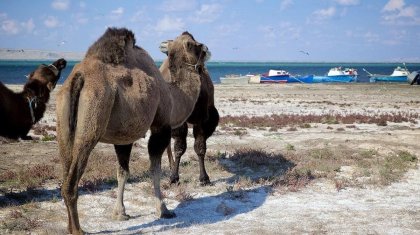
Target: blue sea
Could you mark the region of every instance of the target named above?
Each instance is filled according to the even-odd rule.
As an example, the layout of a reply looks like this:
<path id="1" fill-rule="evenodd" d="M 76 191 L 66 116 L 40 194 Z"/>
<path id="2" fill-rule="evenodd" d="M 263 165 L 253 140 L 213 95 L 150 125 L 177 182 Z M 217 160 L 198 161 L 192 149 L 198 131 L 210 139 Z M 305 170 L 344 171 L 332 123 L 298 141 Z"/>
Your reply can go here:
<path id="1" fill-rule="evenodd" d="M 371 73 L 376 74 L 391 74 L 395 67 L 404 65 L 401 63 L 309 63 L 287 62 L 209 62 L 207 65 L 209 72 L 214 83 L 220 83 L 220 78 L 228 74 L 240 74 L 244 75 L 249 74 L 261 74 L 266 72 L 270 69 L 280 69 L 285 70 L 294 75 L 307 75 L 311 74 L 321 76 L 326 74 L 330 68 L 339 66 L 357 69 L 359 75 L 358 78 L 358 82 L 369 82 L 369 78 L 367 77 L 367 73 L 362 70 L 365 69 Z M 54 61 L 32 61 L 0 60 L 0 81 L 6 84 L 23 84 L 27 81 L 25 76 L 37 68 L 37 66 L 43 63 L 48 65 Z M 66 68 L 62 71 L 62 76 L 59 81 L 59 84 L 65 80 L 75 65 L 79 61 L 69 61 Z M 406 63 L 407 68 L 411 71 L 416 71 L 420 70 L 420 63 Z M 161 62 L 156 62 L 157 66 L 160 66 Z"/>

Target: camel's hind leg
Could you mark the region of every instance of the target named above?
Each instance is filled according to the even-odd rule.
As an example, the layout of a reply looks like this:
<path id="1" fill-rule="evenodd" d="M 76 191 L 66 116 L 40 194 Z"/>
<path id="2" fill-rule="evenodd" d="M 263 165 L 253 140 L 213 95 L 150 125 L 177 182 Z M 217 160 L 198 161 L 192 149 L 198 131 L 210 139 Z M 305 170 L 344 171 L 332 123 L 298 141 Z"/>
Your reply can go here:
<path id="1" fill-rule="evenodd" d="M 179 181 L 179 166 L 182 155 L 185 153 L 187 146 L 187 142 L 186 140 L 188 132 L 188 127 L 187 123 L 184 123 L 183 125 L 177 128 L 172 130 L 171 134 L 175 141 L 174 143 L 174 147 L 175 161 L 171 169 L 171 173 L 170 180 L 171 183 L 178 183 Z"/>
<path id="2" fill-rule="evenodd" d="M 150 170 L 152 174 L 152 178 L 154 187 L 154 192 L 155 196 L 157 213 L 160 218 L 171 218 L 175 217 L 175 213 L 168 210 L 164 202 L 163 203 L 160 187 L 161 163 L 162 155 L 168 145 L 170 141 L 171 136 L 171 128 L 168 126 L 167 126 L 161 128 L 151 127 L 151 135 L 148 144 L 148 149 L 150 161 L 151 161 Z"/>
<path id="3" fill-rule="evenodd" d="M 118 158 L 119 166 L 117 169 L 118 189 L 116 204 L 115 205 L 112 216 L 113 219 L 122 221 L 123 220 L 127 220 L 131 217 L 126 214 L 124 205 L 123 200 L 125 185 L 129 176 L 129 163 L 132 146 L 134 144 L 129 144 L 127 145 L 114 145 L 115 150 Z"/>
<path id="4" fill-rule="evenodd" d="M 63 184 L 61 190 L 62 195 L 68 211 L 68 231 L 73 234 L 84 234 L 80 226 L 77 208 L 78 192 L 78 184 L 81 178 L 87 164 L 89 156 L 94 147 L 105 130 L 107 121 L 111 112 L 113 100 L 108 98 L 110 95 L 105 92 L 95 90 L 95 93 L 81 92 L 76 108 L 70 109 L 68 103 L 64 95 L 58 97 L 57 112 L 63 115 L 57 115 L 58 128 L 57 131 L 61 157 L 63 162 Z M 97 99 L 98 102 L 92 101 Z M 110 102 L 105 102 L 106 99 Z"/>
<path id="5" fill-rule="evenodd" d="M 61 190 L 62 195 L 64 199 L 68 212 L 69 220 L 68 231 L 73 234 L 84 234 L 84 233 L 80 226 L 77 208 L 78 192 L 78 184 L 81 178 L 86 166 L 88 159 L 90 153 L 98 141 L 85 139 L 80 141 L 76 141 L 72 153 L 72 161 L 70 167 L 64 175 L 66 176 L 63 180 L 63 184 Z"/>
<path id="6" fill-rule="evenodd" d="M 194 149 L 199 158 L 199 162 L 200 172 L 199 180 L 202 185 L 207 185 L 211 184 L 209 177 L 206 171 L 205 166 L 204 160 L 206 152 L 206 140 L 212 135 L 218 124 L 219 119 L 219 115 L 217 109 L 212 105 L 209 110 L 209 118 L 205 121 L 199 124 L 193 126 L 193 133 L 195 140 L 194 145 Z"/>

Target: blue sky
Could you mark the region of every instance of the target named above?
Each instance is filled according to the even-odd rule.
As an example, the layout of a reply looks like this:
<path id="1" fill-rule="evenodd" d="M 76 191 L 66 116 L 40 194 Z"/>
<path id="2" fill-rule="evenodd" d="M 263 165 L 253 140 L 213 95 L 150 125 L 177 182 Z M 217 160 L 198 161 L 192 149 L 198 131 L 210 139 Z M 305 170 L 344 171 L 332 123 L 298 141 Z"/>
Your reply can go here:
<path id="1" fill-rule="evenodd" d="M 396 62 L 411 61 L 420 62 L 420 0 L 240 0 L 162 0 L 139 1 L 117 0 L 39 0 L 35 1 L 19 0 L 1 0 L 0 5 L 0 47 L 3 48 L 85 52 L 90 45 L 109 27 L 127 27 L 135 33 L 138 45 L 145 48 L 156 61 L 165 57 L 158 48 L 161 41 L 174 38 L 183 31 L 187 30 L 194 35 L 196 39 L 208 45 L 213 54 L 212 61 L 334 61 L 347 62 L 385 61 Z M 308 51 L 308 55 L 299 51 Z"/>

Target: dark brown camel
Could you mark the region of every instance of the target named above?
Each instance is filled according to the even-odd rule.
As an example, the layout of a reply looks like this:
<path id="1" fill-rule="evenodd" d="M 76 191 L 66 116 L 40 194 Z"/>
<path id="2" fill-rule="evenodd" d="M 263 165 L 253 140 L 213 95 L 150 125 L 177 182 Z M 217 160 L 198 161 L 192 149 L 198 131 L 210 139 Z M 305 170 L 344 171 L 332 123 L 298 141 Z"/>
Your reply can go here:
<path id="1" fill-rule="evenodd" d="M 171 135 L 174 140 L 174 144 L 175 162 L 173 158 L 170 144 L 167 148 L 167 152 L 171 170 L 170 183 L 179 183 L 179 166 L 182 155 L 186 152 L 187 144 L 188 124 L 193 125 L 193 134 L 195 139 L 194 148 L 199 160 L 200 173 L 199 180 L 202 185 L 206 185 L 210 184 L 210 180 L 205 168 L 204 160 L 206 152 L 206 141 L 213 133 L 218 125 L 219 115 L 214 103 L 214 87 L 209 74 L 204 64 L 190 64 L 187 65 L 189 66 L 197 71 L 200 75 L 201 84 L 200 93 L 193 111 L 186 121 L 179 127 L 172 129 Z M 168 57 L 159 68 L 164 78 L 168 82 L 174 81 L 173 80 L 174 73 L 170 70 L 171 65 L 171 61 Z M 160 47 L 162 52 L 168 55 L 172 41 L 164 41 Z M 209 59 L 211 53 L 207 53 L 207 58 L 204 58 L 205 61 Z M 182 34 L 187 34 L 193 37 L 187 31 Z"/>
<path id="2" fill-rule="evenodd" d="M 0 136 L 15 139 L 31 139 L 27 134 L 34 124 L 42 118 L 46 109 L 46 105 L 50 97 L 50 93 L 54 88 L 61 75 L 61 71 L 66 67 L 66 62 L 64 59 L 60 59 L 49 65 L 41 65 L 29 75 L 27 83 L 24 86 L 23 91 L 16 93 L 6 87 L 4 84 L 0 82 Z"/>

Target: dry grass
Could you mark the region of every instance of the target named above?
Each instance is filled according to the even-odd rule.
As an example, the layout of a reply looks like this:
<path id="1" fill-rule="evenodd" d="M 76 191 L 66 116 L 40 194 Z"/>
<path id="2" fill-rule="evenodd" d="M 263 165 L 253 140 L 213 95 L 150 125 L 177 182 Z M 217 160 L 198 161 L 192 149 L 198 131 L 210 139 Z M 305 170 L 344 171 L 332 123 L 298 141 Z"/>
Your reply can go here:
<path id="1" fill-rule="evenodd" d="M 7 191 L 13 191 L 13 189 L 21 189 L 28 190 L 36 188 L 41 186 L 48 180 L 57 179 L 56 171 L 55 167 L 51 165 L 44 165 L 38 164 L 33 166 L 22 166 L 16 170 L 8 170 L 4 172 L 0 175 L 0 189 Z"/>
<path id="2" fill-rule="evenodd" d="M 310 128 L 309 122 L 310 123 L 339 124 L 339 123 L 346 124 L 363 123 L 372 124 L 376 124 L 383 127 L 388 122 L 392 122 L 396 123 L 407 122 L 416 123 L 416 119 L 420 119 L 420 114 L 396 112 L 392 112 L 385 114 L 374 114 L 370 115 L 354 114 L 343 115 L 339 114 L 323 115 L 307 114 L 309 115 L 270 115 L 249 117 L 245 115 L 239 116 L 225 116 L 220 118 L 220 126 L 230 126 L 251 128 L 266 127 L 279 129 L 288 126 L 302 126 L 302 128 Z"/>
<path id="3" fill-rule="evenodd" d="M 29 204 L 27 205 L 18 207 L 12 210 L 7 214 L 5 218 L 0 224 L 0 229 L 11 232 L 11 234 L 20 233 L 24 231 L 30 231 L 39 227 L 43 224 L 35 214 L 30 212 L 38 208 L 29 208 L 34 206 L 36 204 Z"/>

